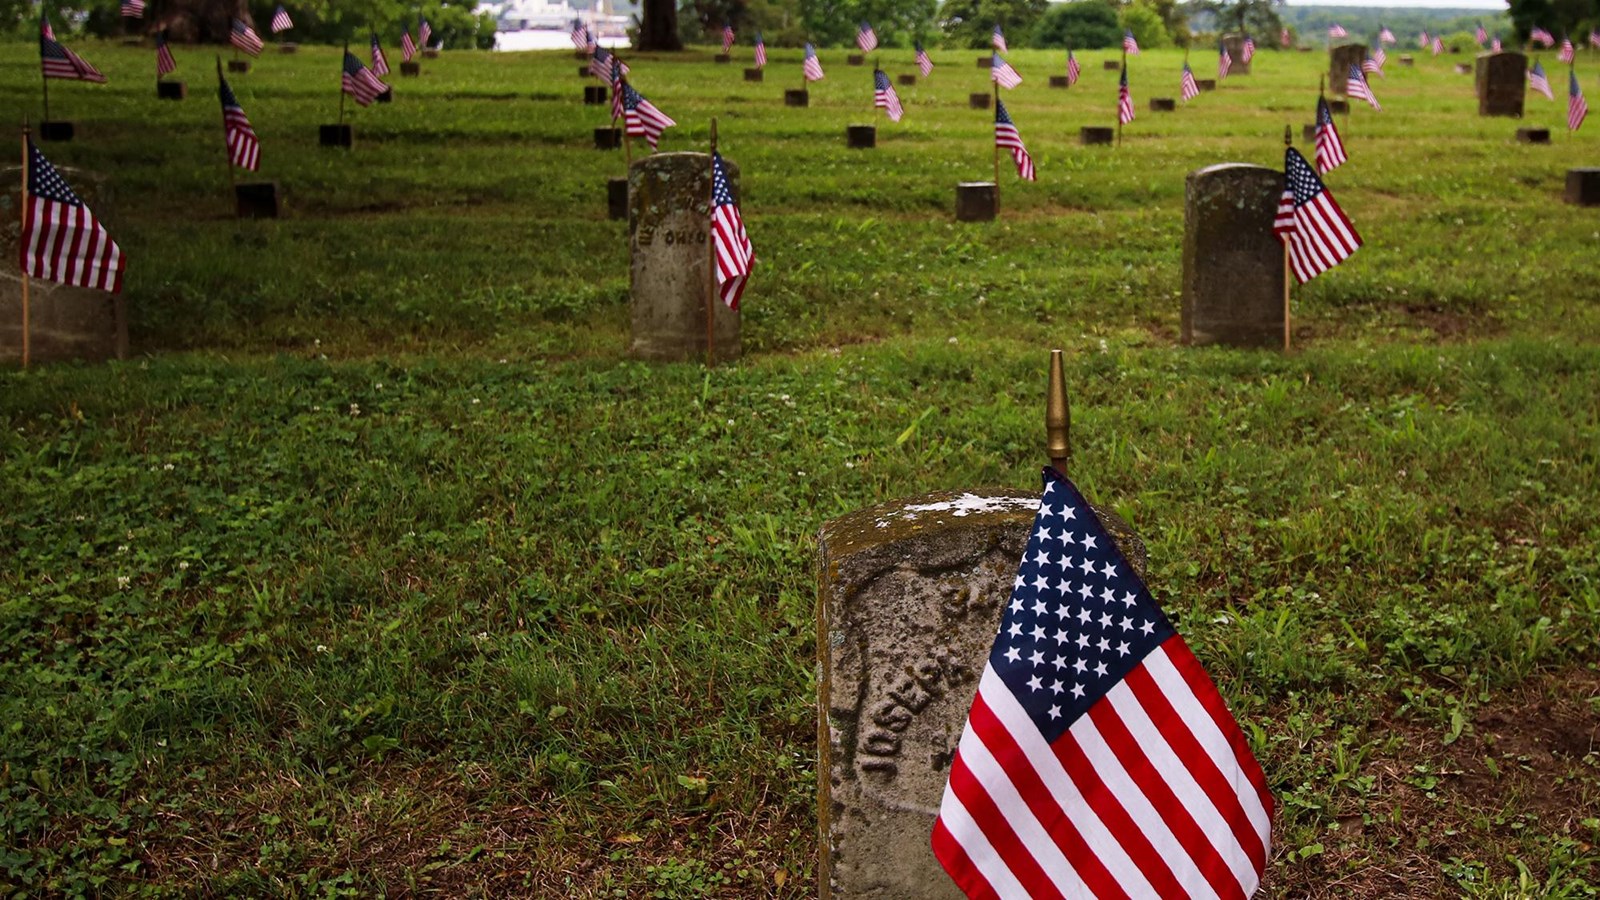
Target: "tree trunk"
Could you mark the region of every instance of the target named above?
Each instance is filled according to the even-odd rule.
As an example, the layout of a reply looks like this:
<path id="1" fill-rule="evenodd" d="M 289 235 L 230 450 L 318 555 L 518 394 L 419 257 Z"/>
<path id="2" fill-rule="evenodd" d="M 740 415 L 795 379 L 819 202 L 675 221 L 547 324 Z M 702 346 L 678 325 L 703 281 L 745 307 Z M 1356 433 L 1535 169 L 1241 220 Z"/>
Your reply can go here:
<path id="1" fill-rule="evenodd" d="M 678 51 L 684 49 L 678 29 L 676 0 L 643 0 L 641 10 L 641 23 L 639 31 L 639 51 Z"/>

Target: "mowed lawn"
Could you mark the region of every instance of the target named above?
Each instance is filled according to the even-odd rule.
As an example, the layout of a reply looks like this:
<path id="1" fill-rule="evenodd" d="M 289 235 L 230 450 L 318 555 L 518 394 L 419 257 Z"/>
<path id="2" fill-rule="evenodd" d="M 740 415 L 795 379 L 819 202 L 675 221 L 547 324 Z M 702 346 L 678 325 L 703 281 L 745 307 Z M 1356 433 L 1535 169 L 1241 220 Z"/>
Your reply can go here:
<path id="1" fill-rule="evenodd" d="M 971 50 L 936 50 L 934 76 L 904 89 L 905 120 L 881 123 L 875 151 L 846 150 L 844 126 L 873 121 L 870 72 L 829 51 L 809 109 L 785 109 L 781 90 L 799 85 L 799 51 L 775 49 L 762 85 L 702 53 L 630 56 L 637 88 L 676 121 L 661 150 L 703 150 L 715 116 L 758 258 L 743 312 L 744 361 L 715 369 L 628 361 L 626 225 L 605 220 L 605 179 L 623 174 L 623 155 L 591 148 L 608 108 L 584 105 L 572 55 L 447 53 L 397 85 L 393 105 L 346 109 L 358 142 L 351 153 L 319 149 L 315 126 L 338 118 L 337 49 L 266 55 L 232 81 L 286 205 L 275 223 L 231 219 L 211 49 L 174 48 L 190 98 L 157 102 L 151 49 L 75 42 L 111 84 L 51 83 L 52 117 L 76 121 L 79 140 L 43 146 L 55 164 L 107 177 L 98 211 L 127 253 L 134 359 L 0 374 L 0 895 L 810 896 L 816 894 L 814 536 L 825 519 L 873 503 L 942 488 L 1039 485 L 1046 351 L 1067 350 L 1077 483 L 1130 521 L 1150 546 L 1150 583 L 1241 718 L 1279 801 L 1268 897 L 1594 897 L 1600 888 L 1600 212 L 1559 202 L 1566 169 L 1600 165 L 1600 119 L 1567 136 L 1564 100 L 1530 96 L 1525 120 L 1478 118 L 1471 79 L 1426 54 L 1373 83 L 1385 110 L 1355 109 L 1343 126 L 1351 160 L 1327 179 L 1368 246 L 1296 294 L 1295 353 L 1195 350 L 1178 346 L 1184 175 L 1218 161 L 1281 166 L 1283 129 L 1310 123 L 1325 53 L 1261 53 L 1255 69 L 1169 114 L 1147 111 L 1150 97 L 1177 95 L 1182 51 L 1148 51 L 1130 63 L 1138 114 L 1119 148 L 1077 146 L 1078 127 L 1115 124 L 1116 78 L 1091 51 L 1072 90 L 1047 89 L 1064 53 L 1015 53 L 1025 84 L 1004 97 L 1040 173 L 1026 185 L 1003 160 L 1001 222 L 955 224 L 954 183 L 992 174 L 992 116 L 965 103 L 989 85 Z M 0 111 L 40 117 L 31 43 L 0 57 Z M 1600 103 L 1600 61 L 1585 53 L 1577 72 Z M 1552 146 L 1516 144 L 1517 126 L 1552 127 Z M 914 72 L 909 49 L 881 51 L 890 74 Z M 1214 75 L 1214 54 L 1194 53 L 1197 75 Z"/>

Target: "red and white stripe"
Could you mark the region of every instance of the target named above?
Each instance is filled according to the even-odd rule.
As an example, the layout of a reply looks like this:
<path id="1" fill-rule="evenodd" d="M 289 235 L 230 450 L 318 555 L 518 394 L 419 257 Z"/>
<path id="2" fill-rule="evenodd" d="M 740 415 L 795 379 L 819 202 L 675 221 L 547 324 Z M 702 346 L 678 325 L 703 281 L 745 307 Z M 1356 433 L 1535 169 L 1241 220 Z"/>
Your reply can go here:
<path id="1" fill-rule="evenodd" d="M 1036 181 L 1036 169 L 1031 157 L 1027 151 L 1014 124 L 1006 124 L 996 123 L 996 147 L 1009 150 L 1016 165 L 1019 178 L 1029 181 Z"/>
<path id="2" fill-rule="evenodd" d="M 401 42 L 402 58 L 404 62 L 411 62 L 416 54 L 416 46 L 412 38 L 409 28 L 403 31 Z"/>
<path id="3" fill-rule="evenodd" d="M 1198 96 L 1199 90 L 1192 71 L 1186 63 L 1181 76 L 1180 89 L 1180 93 L 1182 100 L 1186 102 Z"/>
<path id="4" fill-rule="evenodd" d="M 1298 282 L 1303 284 L 1347 258 L 1363 244 L 1361 238 L 1341 209 L 1324 188 L 1309 202 L 1294 209 L 1292 214 L 1293 228 L 1287 235 L 1291 268 Z"/>
<path id="5" fill-rule="evenodd" d="M 27 276 L 65 284 L 117 293 L 121 290 L 126 260 L 118 246 L 85 206 L 67 204 L 41 197 L 30 197 L 22 238 L 22 260 Z"/>
<path id="6" fill-rule="evenodd" d="M 754 66 L 757 68 L 763 68 L 767 62 L 767 56 L 764 42 L 759 35 L 754 48 Z"/>
<path id="7" fill-rule="evenodd" d="M 1129 86 L 1124 79 L 1119 88 L 1118 109 L 1119 124 L 1126 124 L 1135 120 L 1135 112 Z"/>
<path id="8" fill-rule="evenodd" d="M 1569 104 L 1567 124 L 1570 132 L 1577 131 L 1586 117 L 1588 110 L 1587 103 L 1574 73 L 1569 72 Z"/>
<path id="9" fill-rule="evenodd" d="M 1330 171 L 1347 161 L 1348 157 L 1335 125 L 1331 118 L 1327 121 L 1318 125 L 1316 130 L 1315 151 L 1315 166 L 1319 175 Z"/>
<path id="10" fill-rule="evenodd" d="M 1245 740 L 1217 692 L 1180 637 L 1165 641 L 1051 745 L 998 675 L 986 665 L 952 769 L 932 839 L 934 853 L 969 897 L 1185 897 L 1244 900 L 1257 888 L 1268 854 L 1272 800 Z"/>
<path id="11" fill-rule="evenodd" d="M 253 57 L 259 56 L 263 49 L 263 41 L 250 25 L 238 19 L 234 19 L 230 33 L 230 43 L 241 51 Z"/>
<path id="12" fill-rule="evenodd" d="M 1081 65 L 1069 48 L 1069 50 L 1066 73 L 1069 87 L 1076 84 L 1081 74 Z"/>
<path id="13" fill-rule="evenodd" d="M 725 24 L 722 30 L 722 53 L 727 54 L 734 43 L 735 39 L 735 34 L 734 30 L 730 24 Z"/>
<path id="14" fill-rule="evenodd" d="M 231 161 L 235 165 L 250 171 L 256 171 L 259 165 L 260 145 L 251 125 L 242 109 L 224 107 L 224 121 L 227 147 Z"/>
<path id="15" fill-rule="evenodd" d="M 1569 37 L 1563 36 L 1558 54 L 1558 61 L 1565 63 L 1572 63 L 1575 58 L 1575 48 Z"/>

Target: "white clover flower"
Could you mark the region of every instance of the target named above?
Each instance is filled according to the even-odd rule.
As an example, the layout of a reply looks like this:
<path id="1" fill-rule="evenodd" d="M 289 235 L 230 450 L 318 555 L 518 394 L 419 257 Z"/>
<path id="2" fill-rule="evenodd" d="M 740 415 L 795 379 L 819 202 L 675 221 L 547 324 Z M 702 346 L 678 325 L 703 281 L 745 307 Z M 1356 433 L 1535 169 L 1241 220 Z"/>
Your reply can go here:
<path id="1" fill-rule="evenodd" d="M 177 567 L 180 571 L 190 569 L 190 563 L 186 560 L 179 562 Z"/>
<path id="2" fill-rule="evenodd" d="M 315 652 L 320 654 L 324 654 L 330 652 L 330 648 L 325 645 L 319 644 L 315 648 Z"/>
<path id="3" fill-rule="evenodd" d="M 125 590 L 129 585 L 131 580 L 129 576 L 117 576 L 117 585 L 119 590 Z"/>

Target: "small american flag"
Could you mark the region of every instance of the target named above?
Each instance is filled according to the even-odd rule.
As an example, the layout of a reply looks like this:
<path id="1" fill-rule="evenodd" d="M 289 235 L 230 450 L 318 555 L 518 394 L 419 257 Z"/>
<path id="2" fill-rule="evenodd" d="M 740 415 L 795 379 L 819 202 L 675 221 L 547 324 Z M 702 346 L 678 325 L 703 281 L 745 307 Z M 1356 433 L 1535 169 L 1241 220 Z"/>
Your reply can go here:
<path id="1" fill-rule="evenodd" d="M 259 56 L 263 48 L 263 41 L 252 27 L 241 19 L 233 18 L 230 32 L 230 43 L 239 50 L 253 57 Z"/>
<path id="2" fill-rule="evenodd" d="M 676 122 L 663 113 L 641 95 L 627 82 L 622 81 L 623 101 L 626 125 L 626 133 L 630 136 L 643 136 L 653 149 L 657 149 L 660 137 L 665 128 L 675 126 Z"/>
<path id="3" fill-rule="evenodd" d="M 1497 53 L 1502 51 L 1503 47 L 1501 38 L 1499 34 L 1495 34 L 1492 38 L 1491 43 L 1491 51 Z"/>
<path id="4" fill-rule="evenodd" d="M 1123 41 L 1123 51 L 1130 55 L 1139 55 L 1140 52 L 1138 44 L 1130 28 L 1125 30 Z"/>
<path id="5" fill-rule="evenodd" d="M 602 47 L 596 47 L 589 64 L 589 71 L 597 78 L 611 80 L 612 62 L 613 58 L 618 61 L 622 75 L 631 74 L 631 68 L 612 52 Z"/>
<path id="6" fill-rule="evenodd" d="M 1053 468 L 1045 470 L 1037 517 L 956 750 L 931 839 L 933 852 L 957 886 L 971 898 L 1247 898 L 1255 891 L 1267 863 L 1273 802 L 1259 765 L 1216 687 L 1076 487 Z"/>
<path id="7" fill-rule="evenodd" d="M 418 45 L 424 48 L 429 47 L 433 31 L 428 20 L 419 13 L 418 40 Z M 592 33 L 588 34 L 588 42 L 592 48 L 594 41 Z"/>
<path id="8" fill-rule="evenodd" d="M 1387 57 L 1386 51 L 1383 47 L 1380 41 L 1374 48 L 1371 57 L 1376 63 L 1380 71 L 1386 63 Z"/>
<path id="9" fill-rule="evenodd" d="M 1120 124 L 1126 124 L 1134 120 L 1135 112 L 1128 80 L 1126 66 L 1123 66 L 1120 77 L 1118 101 L 1118 116 Z"/>
<path id="10" fill-rule="evenodd" d="M 572 22 L 570 34 L 570 39 L 576 50 L 586 50 L 588 46 L 587 29 L 580 20 L 575 18 Z"/>
<path id="11" fill-rule="evenodd" d="M 1010 150 L 1018 171 L 1018 176 L 1024 180 L 1032 181 L 1036 180 L 1035 166 L 1023 143 L 1019 133 L 1005 106 L 997 97 L 995 123 L 995 138 L 997 148 Z"/>
<path id="12" fill-rule="evenodd" d="M 915 61 L 919 68 L 923 77 L 928 77 L 933 69 L 933 64 L 928 54 L 919 41 L 914 44 L 915 48 Z"/>
<path id="13" fill-rule="evenodd" d="M 257 171 L 259 163 L 259 142 L 246 115 L 219 69 L 219 97 L 223 114 L 226 147 L 232 164 L 251 171 Z"/>
<path id="14" fill-rule="evenodd" d="M 145 10 L 145 4 L 144 0 L 121 0 L 120 11 L 122 17 L 138 19 L 143 18 Z"/>
<path id="15" fill-rule="evenodd" d="M 1329 26 L 1328 33 L 1330 38 L 1335 39 L 1348 37 L 1348 33 L 1339 23 L 1335 23 Z"/>
<path id="16" fill-rule="evenodd" d="M 346 50 L 344 56 L 341 74 L 341 91 L 350 94 L 357 103 L 364 107 L 369 105 L 380 95 L 389 89 L 366 67 L 361 63 L 358 58 Z"/>
<path id="17" fill-rule="evenodd" d="M 1382 62 L 1379 61 L 1376 56 L 1369 54 L 1363 61 L 1361 65 L 1363 72 L 1369 75 L 1376 74 L 1381 77 L 1385 77 L 1382 68 Z M 1381 47 L 1378 51 L 1381 52 Z"/>
<path id="18" fill-rule="evenodd" d="M 1596 28 L 1591 30 L 1589 37 L 1589 43 L 1596 48 L 1600 48 L 1600 28 Z"/>
<path id="19" fill-rule="evenodd" d="M 711 228 L 714 245 L 715 274 L 720 299 L 731 309 L 738 310 L 754 260 L 753 247 L 747 235 L 742 218 L 728 180 L 720 153 L 713 153 L 712 211 Z"/>
<path id="20" fill-rule="evenodd" d="M 1558 61 L 1565 63 L 1573 63 L 1575 58 L 1575 48 L 1569 37 L 1563 36 L 1558 54 Z"/>
<path id="21" fill-rule="evenodd" d="M 1274 231 L 1289 248 L 1290 267 L 1299 283 L 1304 283 L 1347 258 L 1363 244 L 1361 238 L 1318 176 L 1300 154 L 1292 148 L 1286 148 L 1285 187 L 1274 224 Z"/>
<path id="22" fill-rule="evenodd" d="M 72 51 L 66 48 L 55 40 L 53 30 L 45 17 L 41 14 L 40 27 L 40 43 L 41 65 L 43 77 L 104 83 L 106 79 L 104 75 Z"/>
<path id="23" fill-rule="evenodd" d="M 1246 34 L 1243 39 L 1241 53 L 1241 59 L 1244 64 L 1249 64 L 1252 60 L 1255 53 L 1255 43 L 1250 35 Z"/>
<path id="24" fill-rule="evenodd" d="M 1481 22 L 1478 22 L 1476 26 L 1475 35 L 1475 40 L 1480 46 L 1488 40 L 1488 35 L 1485 28 Z"/>
<path id="25" fill-rule="evenodd" d="M 1574 72 L 1569 72 L 1569 103 L 1567 123 L 1570 131 L 1577 131 L 1586 117 L 1588 109 L 1587 104 Z"/>
<path id="26" fill-rule="evenodd" d="M 735 39 L 735 33 L 731 23 L 725 21 L 722 31 L 722 53 L 727 54 L 734 43 Z"/>
<path id="27" fill-rule="evenodd" d="M 591 28 L 585 27 L 585 48 L 586 52 L 592 55 L 599 48 L 597 35 Z"/>
<path id="28" fill-rule="evenodd" d="M 276 8 L 269 25 L 270 33 L 277 34 L 293 28 L 293 23 L 285 7 L 280 4 Z"/>
<path id="29" fill-rule="evenodd" d="M 1373 109 L 1378 110 L 1382 108 L 1372 91 L 1368 82 L 1359 65 L 1352 64 L 1347 81 L 1346 93 L 1349 97 L 1362 99 L 1366 100 Z"/>
<path id="30" fill-rule="evenodd" d="M 862 21 L 859 27 L 857 37 L 857 47 L 864 52 L 870 52 L 878 46 L 878 39 L 871 25 L 867 21 Z"/>
<path id="31" fill-rule="evenodd" d="M 1429 34 L 1425 29 L 1419 33 L 1418 44 L 1419 48 L 1426 49 L 1430 44 L 1430 38 Z"/>
<path id="32" fill-rule="evenodd" d="M 1232 57 L 1226 46 L 1225 42 L 1219 40 L 1218 80 L 1225 79 L 1232 64 Z"/>
<path id="33" fill-rule="evenodd" d="M 1081 74 L 1081 65 L 1070 48 L 1068 54 L 1066 72 L 1069 87 L 1076 84 Z"/>
<path id="34" fill-rule="evenodd" d="M 1001 87 L 1009 89 L 1017 87 L 1022 81 L 1020 74 L 997 53 L 991 55 L 991 81 L 997 84 Z"/>
<path id="35" fill-rule="evenodd" d="M 116 293 L 121 290 L 126 260 L 116 243 L 33 143 L 30 136 L 26 141 L 29 159 L 28 190 L 19 243 L 22 268 L 26 275 L 68 285 L 92 288 Z"/>
<path id="36" fill-rule="evenodd" d="M 821 81 L 824 77 L 824 73 L 814 47 L 811 43 L 807 43 L 804 50 L 803 69 L 804 78 L 806 82 Z"/>
<path id="37" fill-rule="evenodd" d="M 1553 36 L 1548 30 L 1541 27 L 1535 26 L 1530 33 L 1530 39 L 1541 43 L 1546 47 L 1554 46 L 1555 40 Z"/>
<path id="38" fill-rule="evenodd" d="M 613 54 L 609 80 L 612 93 L 611 120 L 613 124 L 620 118 L 625 117 L 625 107 L 622 87 L 625 81 L 619 65 L 620 60 Z"/>
<path id="39" fill-rule="evenodd" d="M 890 121 L 899 122 L 903 115 L 903 107 L 886 73 L 875 69 L 874 74 L 874 107 L 885 109 Z"/>
<path id="40" fill-rule="evenodd" d="M 754 50 L 754 63 L 756 68 L 761 68 L 765 66 L 767 62 L 766 50 L 762 34 L 758 31 L 755 39 Z"/>
<path id="41" fill-rule="evenodd" d="M 166 29 L 156 34 L 156 55 L 157 75 L 158 79 L 176 70 L 176 63 L 168 43 Z"/>
<path id="42" fill-rule="evenodd" d="M 1280 31 L 1280 46 L 1284 48 L 1290 47 L 1292 43 L 1292 37 L 1289 28 L 1283 27 Z"/>
<path id="43" fill-rule="evenodd" d="M 1347 155 L 1328 104 L 1324 98 L 1319 97 L 1316 113 L 1316 122 L 1315 159 L 1317 172 L 1322 175 L 1332 170 L 1347 160 Z"/>
<path id="44" fill-rule="evenodd" d="M 1397 39 L 1393 32 L 1385 26 L 1380 25 L 1380 30 L 1379 37 L 1380 43 L 1394 44 L 1398 43 Z"/>
<path id="45" fill-rule="evenodd" d="M 1442 38 L 1438 36 L 1434 36 L 1432 39 L 1431 48 L 1432 55 L 1436 57 L 1443 52 Z"/>
<path id="46" fill-rule="evenodd" d="M 1548 100 L 1553 100 L 1553 94 L 1545 71 L 1540 62 L 1536 60 L 1528 75 L 1528 80 L 1532 89 L 1544 95 Z"/>
<path id="47" fill-rule="evenodd" d="M 410 62 L 416 56 L 416 46 L 412 38 L 409 28 L 403 30 L 401 41 L 402 58 L 404 62 Z"/>
<path id="48" fill-rule="evenodd" d="M 390 69 L 378 38 L 374 30 L 371 35 L 371 41 L 370 46 L 372 63 L 371 67 L 374 74 L 381 77 L 390 73 Z"/>
<path id="49" fill-rule="evenodd" d="M 1005 53 L 1009 52 L 1006 40 L 1003 33 L 1001 25 L 997 23 L 994 27 L 992 35 L 992 45 L 997 52 Z"/>
<path id="50" fill-rule="evenodd" d="M 1186 61 L 1183 66 L 1180 84 L 1180 96 L 1186 102 L 1198 96 L 1199 90 L 1194 75 L 1189 65 Z"/>

